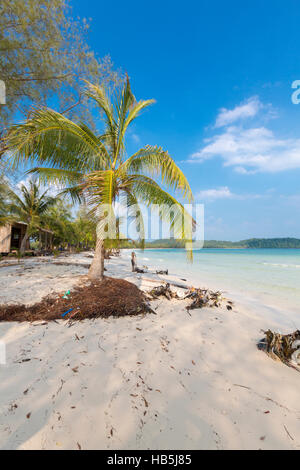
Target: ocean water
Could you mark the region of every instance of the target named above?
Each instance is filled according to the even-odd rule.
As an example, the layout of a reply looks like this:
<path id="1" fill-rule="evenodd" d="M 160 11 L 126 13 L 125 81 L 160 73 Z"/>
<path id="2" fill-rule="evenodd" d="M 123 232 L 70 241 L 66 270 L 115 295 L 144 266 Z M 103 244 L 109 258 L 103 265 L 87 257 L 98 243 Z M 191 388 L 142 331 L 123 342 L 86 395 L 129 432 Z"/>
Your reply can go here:
<path id="1" fill-rule="evenodd" d="M 209 287 L 232 293 L 242 299 L 255 300 L 279 308 L 287 308 L 300 313 L 300 250 L 286 249 L 209 249 L 195 250 L 192 265 L 187 260 L 185 251 L 181 249 L 152 249 L 143 251 L 137 250 L 138 266 L 146 265 L 160 269 L 169 269 L 169 274 L 175 274 L 193 281 L 194 285 Z"/>

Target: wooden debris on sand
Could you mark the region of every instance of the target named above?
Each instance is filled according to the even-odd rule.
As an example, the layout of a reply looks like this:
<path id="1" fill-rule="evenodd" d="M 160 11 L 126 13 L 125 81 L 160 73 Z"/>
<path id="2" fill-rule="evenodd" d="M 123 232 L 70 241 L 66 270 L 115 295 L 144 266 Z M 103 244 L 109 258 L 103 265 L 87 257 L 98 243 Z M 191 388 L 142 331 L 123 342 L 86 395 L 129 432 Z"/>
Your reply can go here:
<path id="1" fill-rule="evenodd" d="M 176 292 L 171 291 L 170 285 L 171 284 L 167 283 L 166 284 L 154 287 L 152 290 L 148 292 L 151 298 L 156 299 L 160 297 L 164 297 L 170 300 L 173 298 L 178 298 L 178 296 Z"/>
<path id="2" fill-rule="evenodd" d="M 190 298 L 194 301 L 188 306 L 187 305 L 187 310 L 190 310 L 198 308 L 209 307 L 219 307 L 221 303 L 222 298 L 222 294 L 218 291 L 214 292 L 208 289 L 194 288 L 190 288 L 184 298 Z"/>
<path id="3" fill-rule="evenodd" d="M 165 284 L 155 287 L 148 292 L 148 294 L 152 299 L 156 299 L 161 297 L 165 297 L 169 300 L 174 299 L 192 299 L 192 303 L 185 308 L 189 310 L 206 307 L 220 307 L 222 301 L 227 299 L 222 298 L 222 293 L 218 291 L 214 292 L 208 289 L 195 288 L 193 287 L 188 288 L 186 294 L 182 296 L 179 296 L 176 291 L 172 291 L 170 287 L 170 283 L 165 283 Z M 228 310 L 232 310 L 233 301 L 226 300 L 227 304 L 226 307 Z M 177 287 L 185 288 L 187 287 L 181 285 Z"/>
<path id="4" fill-rule="evenodd" d="M 258 348 L 264 351 L 271 357 L 276 360 L 279 360 L 291 367 L 293 367 L 300 371 L 300 330 L 297 330 L 290 334 L 284 335 L 278 333 L 272 332 L 270 329 L 264 332 L 265 336 L 258 344 Z"/>

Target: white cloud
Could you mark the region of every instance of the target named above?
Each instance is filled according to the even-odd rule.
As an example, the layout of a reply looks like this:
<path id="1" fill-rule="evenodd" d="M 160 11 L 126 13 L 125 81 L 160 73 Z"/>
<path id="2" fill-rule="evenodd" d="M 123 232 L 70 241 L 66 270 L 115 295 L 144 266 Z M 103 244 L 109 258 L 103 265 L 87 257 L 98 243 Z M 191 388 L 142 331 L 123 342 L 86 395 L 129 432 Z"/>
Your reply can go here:
<path id="1" fill-rule="evenodd" d="M 215 127 L 221 127 L 226 126 L 235 122 L 253 117 L 257 115 L 259 111 L 263 106 L 258 97 L 254 96 L 249 99 L 243 104 L 238 105 L 234 109 L 230 110 L 225 108 L 222 108 L 219 113 L 216 120 Z"/>
<path id="2" fill-rule="evenodd" d="M 214 189 L 209 189 L 200 191 L 196 194 L 195 199 L 198 200 L 204 200 L 206 199 L 211 200 L 227 198 L 231 198 L 234 197 L 230 190 L 227 186 L 223 186 L 225 187 L 221 187 Z"/>
<path id="3" fill-rule="evenodd" d="M 38 185 L 40 186 L 40 192 L 42 193 L 46 191 L 47 189 L 47 196 L 55 197 L 64 189 L 63 187 L 59 187 L 53 184 L 48 183 L 47 185 L 42 184 Z M 39 184 L 38 179 L 31 175 L 29 175 L 25 178 L 21 180 L 15 185 L 15 188 L 19 193 L 23 185 L 27 187 L 28 189 L 30 180 L 36 180 L 37 184 Z"/>
<path id="4" fill-rule="evenodd" d="M 237 106 L 233 110 L 222 109 L 219 114 L 216 121 L 215 128 L 224 128 L 210 138 L 205 140 L 203 146 L 196 152 L 191 155 L 189 159 L 190 162 L 201 162 L 216 157 L 222 158 L 225 166 L 233 167 L 235 171 L 244 174 L 248 174 L 260 172 L 266 172 L 271 173 L 300 168 L 300 138 L 291 138 L 285 139 L 277 137 L 274 132 L 261 123 L 265 118 L 274 117 L 273 109 L 271 105 L 265 105 L 261 103 L 258 97 L 252 97 L 246 102 Z M 246 120 L 255 117 L 256 125 L 246 126 Z"/>
<path id="5" fill-rule="evenodd" d="M 218 199 L 229 199 L 242 200 L 251 199 L 266 198 L 269 194 L 260 194 L 250 193 L 238 194 L 231 191 L 227 185 L 222 187 L 214 188 L 210 189 L 202 190 L 196 193 L 195 200 L 198 201 L 214 201 Z"/>
<path id="6" fill-rule="evenodd" d="M 224 132 L 206 140 L 206 144 L 202 149 L 195 153 L 190 157 L 191 161 L 203 161 L 215 157 L 222 157 L 225 166 L 232 166 L 236 171 L 241 173 L 272 172 L 278 172 L 286 170 L 300 168 L 300 139 L 280 139 L 276 137 L 272 131 L 264 127 L 251 128 L 245 129 L 238 127 L 232 126 L 227 128 Z"/>
<path id="7" fill-rule="evenodd" d="M 30 175 L 29 177 L 28 175 L 26 178 L 19 181 L 16 185 L 15 189 L 17 190 L 21 190 L 21 187 L 24 186 L 28 187 L 29 186 L 29 182 L 31 179 Z"/>

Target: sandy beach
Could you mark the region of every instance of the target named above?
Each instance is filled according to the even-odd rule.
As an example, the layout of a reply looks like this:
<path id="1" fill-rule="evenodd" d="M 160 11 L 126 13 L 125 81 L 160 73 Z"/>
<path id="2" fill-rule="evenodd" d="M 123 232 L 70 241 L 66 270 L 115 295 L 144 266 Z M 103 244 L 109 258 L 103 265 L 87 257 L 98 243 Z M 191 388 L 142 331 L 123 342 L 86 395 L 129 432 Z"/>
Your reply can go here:
<path id="1" fill-rule="evenodd" d="M 256 343 L 263 336 L 261 330 L 270 328 L 288 333 L 284 315 L 275 315 L 271 308 L 254 302 L 243 302 L 227 291 L 224 295 L 234 301 L 233 311 L 224 308 L 204 308 L 186 312 L 187 300 L 156 300 L 151 305 L 156 313 L 130 317 L 88 320 L 69 324 L 63 320 L 49 323 L 0 323 L 0 340 L 6 343 L 7 357 L 6 365 L 0 365 L 1 386 L 0 401 L 0 449 L 300 449 L 299 373 L 279 362 L 274 361 L 257 349 Z M 66 257 L 27 259 L 21 261 L 9 260 L 10 266 L 2 266 L 8 261 L 1 261 L 0 274 L 1 304 L 21 302 L 29 305 L 54 292 L 62 292 L 86 281 L 87 268 L 91 261 L 89 252 Z M 190 286 L 193 282 L 185 275 L 161 276 L 152 273 L 138 274 L 130 272 L 129 258 L 123 255 L 106 262 L 107 275 L 127 279 L 146 291 L 165 280 Z"/>

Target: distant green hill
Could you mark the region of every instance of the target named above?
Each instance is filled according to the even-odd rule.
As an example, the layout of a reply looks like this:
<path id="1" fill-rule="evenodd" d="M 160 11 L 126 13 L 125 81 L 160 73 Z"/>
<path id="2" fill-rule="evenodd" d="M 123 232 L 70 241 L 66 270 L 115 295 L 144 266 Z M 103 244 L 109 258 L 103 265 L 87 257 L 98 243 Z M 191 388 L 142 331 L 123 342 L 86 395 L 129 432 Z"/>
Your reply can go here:
<path id="1" fill-rule="evenodd" d="M 237 249 L 250 248 L 281 248 L 300 249 L 300 239 L 294 238 L 275 238 L 265 239 L 253 238 L 251 239 L 243 240 L 236 242 L 227 241 L 209 240 L 204 241 L 204 248 L 233 248 Z M 145 242 L 145 248 L 183 248 L 185 243 L 181 240 L 160 239 L 152 242 Z M 138 244 L 135 245 L 138 247 Z"/>
<path id="2" fill-rule="evenodd" d="M 300 248 L 300 239 L 292 238 L 277 238 L 263 239 L 253 238 L 236 242 L 220 241 L 215 241 L 213 240 L 209 241 L 205 241 L 204 246 L 206 248 L 295 248 Z"/>

